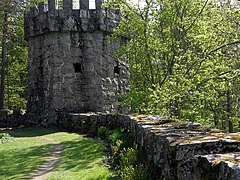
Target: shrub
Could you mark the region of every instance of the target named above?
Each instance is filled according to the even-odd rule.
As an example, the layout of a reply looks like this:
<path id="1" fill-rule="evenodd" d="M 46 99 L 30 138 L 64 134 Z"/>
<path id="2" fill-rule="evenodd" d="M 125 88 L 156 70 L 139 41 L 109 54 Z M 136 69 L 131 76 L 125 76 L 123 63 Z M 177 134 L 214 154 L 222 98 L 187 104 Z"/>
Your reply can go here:
<path id="1" fill-rule="evenodd" d="M 113 130 L 112 130 L 108 138 L 108 140 L 111 144 L 116 145 L 117 140 L 122 140 L 124 136 L 124 134 L 123 129 L 115 129 Z"/>
<path id="2" fill-rule="evenodd" d="M 110 131 L 108 128 L 101 126 L 98 130 L 98 136 L 101 138 L 107 139 L 110 144 L 111 144 L 112 158 L 112 166 L 116 168 L 118 170 L 120 166 L 120 171 L 119 175 L 121 175 L 122 179 L 125 180 L 144 180 L 148 179 L 148 168 L 144 166 L 141 162 L 140 151 L 138 147 L 128 135 L 124 129 L 115 129 Z"/>
<path id="3" fill-rule="evenodd" d="M 110 131 L 107 127 L 103 126 L 101 126 L 98 128 L 98 132 L 96 133 L 98 133 L 98 137 L 102 138 L 103 139 L 107 139 L 105 138 L 109 137 L 110 133 Z"/>
<path id="4" fill-rule="evenodd" d="M 142 164 L 138 164 L 140 165 L 136 165 L 135 167 L 131 165 L 129 167 L 125 167 L 121 169 L 121 176 L 123 180 L 147 180 L 148 178 L 148 173 L 147 168 Z"/>
<path id="5" fill-rule="evenodd" d="M 6 133 L 1 133 L 0 136 L 0 143 L 4 143 L 9 142 L 14 140 L 14 138 L 8 134 Z"/>
<path id="6" fill-rule="evenodd" d="M 120 154 L 120 164 L 121 168 L 127 167 L 131 165 L 134 166 L 136 166 L 138 163 L 139 157 L 137 147 L 135 144 L 133 148 L 124 149 Z"/>
<path id="7" fill-rule="evenodd" d="M 124 149 L 120 154 L 120 160 L 121 176 L 123 180 L 144 180 L 148 179 L 148 168 L 144 166 L 144 165 L 140 163 L 140 156 L 139 151 L 136 144 L 133 147 L 133 148 Z"/>
<path id="8" fill-rule="evenodd" d="M 116 129 L 114 130 L 110 133 L 110 134 L 108 138 L 108 140 L 113 146 L 117 146 L 118 151 L 120 151 L 124 149 L 125 148 L 131 147 L 133 143 L 132 139 L 130 138 L 124 130 L 125 129 Z"/>

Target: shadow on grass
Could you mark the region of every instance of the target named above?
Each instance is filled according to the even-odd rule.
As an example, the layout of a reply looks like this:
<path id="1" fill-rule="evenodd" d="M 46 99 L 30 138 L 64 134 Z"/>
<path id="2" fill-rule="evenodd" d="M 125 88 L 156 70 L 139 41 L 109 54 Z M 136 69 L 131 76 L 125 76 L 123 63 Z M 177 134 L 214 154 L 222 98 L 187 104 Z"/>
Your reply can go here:
<path id="1" fill-rule="evenodd" d="M 61 155 L 59 164 L 57 168 L 61 171 L 69 171 L 79 173 L 79 171 L 85 172 L 89 169 L 95 167 L 97 163 L 100 166 L 104 166 L 101 162 L 103 155 L 104 147 L 97 139 L 87 138 L 80 135 L 79 137 L 72 140 L 70 140 L 72 135 L 68 133 L 69 140 L 64 136 L 62 140 L 60 134 L 56 140 L 57 142 L 63 145 L 64 149 Z M 36 145 L 27 148 L 24 146 L 21 148 L 11 148 L 4 150 L 4 147 L 0 152 L 0 157 L 1 161 L 0 170 L 0 179 L 8 180 L 13 179 L 30 179 L 30 173 L 37 169 L 37 166 L 43 163 L 46 158 L 50 153 L 49 148 L 51 144 L 41 145 L 36 144 Z M 28 142 L 28 138 L 53 134 L 60 132 L 55 129 L 47 129 L 35 127 L 30 128 L 19 129 L 13 130 L 9 130 L 6 132 L 15 137 L 21 137 L 25 138 Z M 51 136 L 51 138 L 55 138 L 55 136 Z M 116 179 L 114 178 L 106 178 L 109 179 Z M 104 179 L 102 178 L 96 178 L 99 179 Z"/>
<path id="2" fill-rule="evenodd" d="M 26 175 L 30 174 L 32 171 L 36 169 L 38 165 L 44 162 L 44 159 L 48 154 L 49 145 L 43 145 L 39 146 L 35 146 L 24 149 L 5 150 L 0 151 L 1 164 L 0 173 L 0 179 L 8 180 L 17 179 L 21 179 Z"/>
<path id="3" fill-rule="evenodd" d="M 58 132 L 60 131 L 57 129 L 44 128 L 36 127 L 29 127 L 27 128 L 22 128 L 14 129 L 8 130 L 10 129 L 4 130 L 0 130 L 0 133 L 7 133 L 11 135 L 11 136 L 18 137 L 31 137 L 42 136 Z"/>
<path id="4" fill-rule="evenodd" d="M 103 146 L 100 145 L 98 140 L 97 139 L 82 137 L 77 140 L 71 141 L 61 141 L 58 143 L 61 143 L 64 147 L 64 151 L 63 155 L 62 155 L 65 161 L 63 162 L 66 170 L 69 169 L 75 168 L 76 169 L 87 168 L 91 167 L 91 162 L 100 158 L 102 158 L 103 154 Z M 51 129 L 35 127 L 32 127 L 28 128 L 13 130 L 8 130 L 7 132 L 14 137 L 31 137 L 42 136 L 51 134 L 56 133 L 58 133 L 57 129 Z M 21 158 L 22 155 L 26 157 L 33 155 L 35 150 L 38 151 L 38 149 L 43 149 L 40 147 L 42 146 L 31 149 L 31 148 L 26 151 L 29 152 L 33 151 L 33 153 L 27 154 L 24 152 L 18 154 L 17 152 L 12 152 L 10 153 L 14 153 L 14 156 L 17 160 L 17 158 Z"/>
<path id="5" fill-rule="evenodd" d="M 101 158 L 102 158 L 103 154 L 103 147 L 98 144 L 97 140 L 93 139 L 88 139 L 84 138 L 76 141 L 67 141 L 62 143 L 64 146 L 65 150 L 63 154 L 62 155 L 63 159 L 65 160 L 61 166 L 65 168 L 64 169 L 68 170 L 69 169 L 73 169 L 76 171 L 80 170 L 84 168 L 90 168 L 92 167 L 92 163 L 96 161 Z"/>
<path id="6" fill-rule="evenodd" d="M 66 174 L 62 172 L 67 172 L 67 179 L 92 179 L 99 180 L 108 179 L 115 180 L 120 178 L 114 178 L 114 173 L 110 173 L 111 171 L 105 166 L 107 165 L 103 163 L 104 149 L 105 148 L 102 144 L 101 145 L 97 139 L 87 138 L 82 137 L 81 139 L 73 141 L 68 141 L 62 142 L 63 147 L 64 145 L 64 150 L 61 156 L 60 162 L 58 167 L 56 168 L 55 173 L 51 179 L 62 179 L 62 175 Z"/>

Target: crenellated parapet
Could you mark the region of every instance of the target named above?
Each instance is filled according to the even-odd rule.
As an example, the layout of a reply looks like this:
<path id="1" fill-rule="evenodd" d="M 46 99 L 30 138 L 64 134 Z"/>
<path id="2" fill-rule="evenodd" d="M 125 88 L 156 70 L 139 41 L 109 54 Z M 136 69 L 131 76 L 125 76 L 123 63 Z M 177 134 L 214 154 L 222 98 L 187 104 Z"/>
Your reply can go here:
<path id="1" fill-rule="evenodd" d="M 101 7 L 104 0 L 95 0 L 95 4 L 89 5 L 89 0 L 79 0 L 79 3 L 73 5 L 73 0 L 63 0 L 61 9 L 58 4 L 58 0 L 48 0 L 48 3 L 44 2 L 39 3 L 38 6 L 33 6 L 25 15 L 25 39 L 27 40 L 31 37 L 36 36 L 50 32 L 63 31 L 76 31 L 81 32 L 102 31 L 106 32 L 111 33 L 113 29 L 117 26 L 121 18 L 118 11 L 112 10 L 107 10 Z"/>
<path id="2" fill-rule="evenodd" d="M 121 107 L 117 104 L 119 95 L 126 93 L 129 89 L 129 72 L 127 64 L 122 60 L 117 60 L 113 58 L 116 51 L 123 45 L 127 43 L 126 39 L 122 37 L 117 40 L 112 40 L 108 38 L 120 21 L 121 17 L 119 12 L 114 10 L 107 10 L 101 7 L 103 0 L 77 0 L 77 5 L 75 0 L 63 0 L 58 6 L 58 0 L 48 0 L 48 3 L 43 2 L 38 5 L 31 8 L 25 15 L 25 38 L 28 42 L 28 98 L 27 111 L 32 123 L 42 123 L 53 124 L 57 123 L 57 119 L 56 114 L 61 111 L 76 112 L 114 112 L 123 111 Z"/>

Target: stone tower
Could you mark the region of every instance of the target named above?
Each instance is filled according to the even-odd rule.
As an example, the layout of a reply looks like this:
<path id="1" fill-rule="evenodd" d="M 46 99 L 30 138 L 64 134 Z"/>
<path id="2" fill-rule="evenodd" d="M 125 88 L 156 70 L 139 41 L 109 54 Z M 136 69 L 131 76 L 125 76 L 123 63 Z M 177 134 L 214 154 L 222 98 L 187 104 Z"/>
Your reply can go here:
<path id="1" fill-rule="evenodd" d="M 94 9 L 89 9 L 89 0 L 79 0 L 79 8 L 74 7 L 72 0 L 63 0 L 62 4 L 62 8 L 58 8 L 58 0 L 48 0 L 48 3 L 43 2 L 38 5 L 31 8 L 25 15 L 25 38 L 28 42 L 29 56 L 29 62 L 28 66 L 29 70 L 28 97 L 27 111 L 31 119 L 32 123 L 40 123 L 45 120 L 48 123 L 56 123 L 56 114 L 61 111 L 70 112 L 114 112 L 118 111 L 117 103 L 118 95 L 127 91 L 129 87 L 128 79 L 129 75 L 128 69 L 125 62 L 113 59 L 114 52 L 127 41 L 123 38 L 118 41 L 110 41 L 109 36 L 118 24 L 121 18 L 118 11 L 112 11 L 101 8 L 102 0 L 96 0 Z"/>

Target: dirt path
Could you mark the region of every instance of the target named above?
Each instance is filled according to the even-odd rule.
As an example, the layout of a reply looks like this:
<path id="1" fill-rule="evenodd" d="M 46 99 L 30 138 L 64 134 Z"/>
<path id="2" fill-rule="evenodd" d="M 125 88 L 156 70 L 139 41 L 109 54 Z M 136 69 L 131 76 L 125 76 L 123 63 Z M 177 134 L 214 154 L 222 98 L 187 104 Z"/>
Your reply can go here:
<path id="1" fill-rule="evenodd" d="M 63 146 L 60 144 L 53 144 L 51 148 L 51 152 L 52 152 L 44 164 L 40 165 L 38 169 L 34 171 L 32 176 L 31 180 L 45 180 L 46 178 L 56 166 L 59 161 L 60 157 L 61 154 L 63 150 Z"/>

